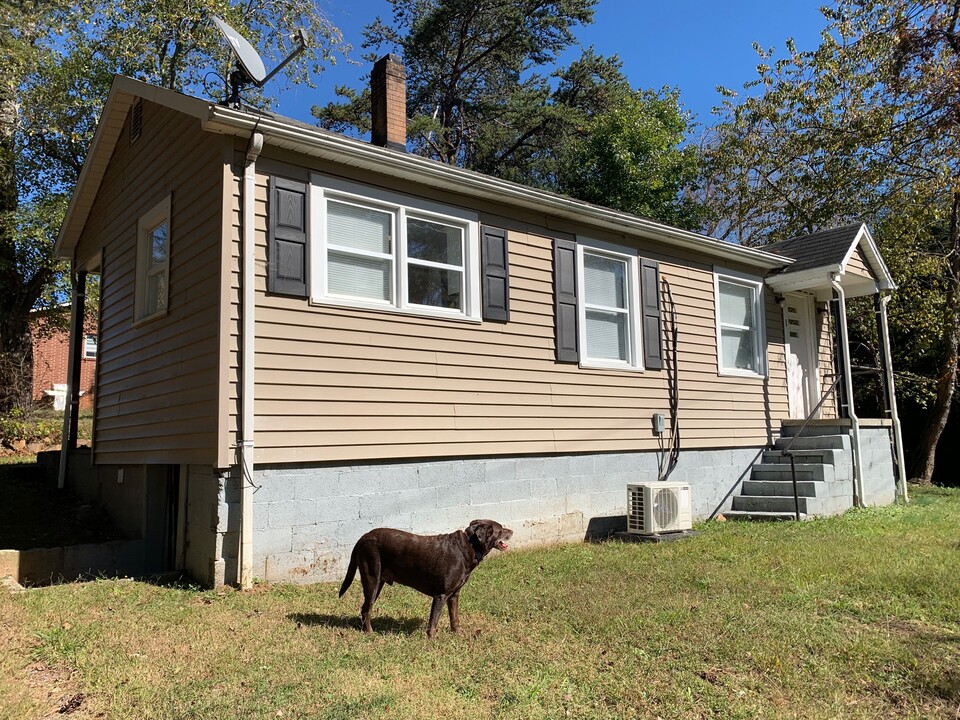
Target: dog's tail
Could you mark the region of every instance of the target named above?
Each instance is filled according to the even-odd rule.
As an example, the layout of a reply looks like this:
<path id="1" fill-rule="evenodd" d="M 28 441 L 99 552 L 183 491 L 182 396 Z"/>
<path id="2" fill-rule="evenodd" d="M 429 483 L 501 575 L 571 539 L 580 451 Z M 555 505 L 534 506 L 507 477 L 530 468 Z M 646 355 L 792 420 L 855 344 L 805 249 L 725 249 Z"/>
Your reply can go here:
<path id="1" fill-rule="evenodd" d="M 358 553 L 357 546 L 355 546 L 352 552 L 348 568 L 339 592 L 339 597 L 343 596 L 350 586 L 355 576 L 358 566 Z"/>

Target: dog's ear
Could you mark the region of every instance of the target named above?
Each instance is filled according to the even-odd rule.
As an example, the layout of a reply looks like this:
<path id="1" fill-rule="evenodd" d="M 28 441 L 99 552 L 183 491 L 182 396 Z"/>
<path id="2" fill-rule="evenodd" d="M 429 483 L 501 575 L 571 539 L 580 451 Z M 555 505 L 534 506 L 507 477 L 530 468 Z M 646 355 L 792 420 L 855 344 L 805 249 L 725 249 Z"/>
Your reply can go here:
<path id="1" fill-rule="evenodd" d="M 490 536 L 490 527 L 488 522 L 484 520 L 472 520 L 466 530 L 468 536 L 474 535 L 477 538 L 481 545 L 485 546 Z"/>

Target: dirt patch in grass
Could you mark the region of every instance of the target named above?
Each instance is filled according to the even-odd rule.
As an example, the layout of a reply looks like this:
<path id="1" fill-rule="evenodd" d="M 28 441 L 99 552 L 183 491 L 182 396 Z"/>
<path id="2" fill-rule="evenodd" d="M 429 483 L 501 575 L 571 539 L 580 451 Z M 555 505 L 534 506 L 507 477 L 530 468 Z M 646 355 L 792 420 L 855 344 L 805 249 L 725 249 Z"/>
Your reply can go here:
<path id="1" fill-rule="evenodd" d="M 64 667 L 56 668 L 31 660 L 33 649 L 29 635 L 24 632 L 25 619 L 21 608 L 11 603 L 3 603 L 4 615 L 0 620 L 0 646 L 6 649 L 8 653 L 0 653 L 0 719 L 36 718 L 40 720 L 49 720 L 53 718 L 68 717 L 77 719 L 94 717 L 84 706 L 85 699 L 72 670 Z M 9 593 L 8 589 L 0 588 L 0 592 Z"/>
<path id="2" fill-rule="evenodd" d="M 24 550 L 29 549 L 111 541 L 121 538 L 112 522 L 100 509 L 81 500 L 67 489 L 57 489 L 55 481 L 47 477 L 42 468 L 35 463 L 0 465 L 0 492 L 5 500 L 0 505 L 0 549 Z"/>

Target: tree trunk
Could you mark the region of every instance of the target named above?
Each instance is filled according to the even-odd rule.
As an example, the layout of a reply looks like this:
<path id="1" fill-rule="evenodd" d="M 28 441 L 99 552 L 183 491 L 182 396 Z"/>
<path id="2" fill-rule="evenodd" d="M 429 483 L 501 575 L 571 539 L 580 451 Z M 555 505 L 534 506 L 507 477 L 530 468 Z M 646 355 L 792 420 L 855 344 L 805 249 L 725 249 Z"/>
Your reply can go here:
<path id="1" fill-rule="evenodd" d="M 8 412 L 12 408 L 29 406 L 32 401 L 33 362 L 32 337 L 28 324 L 19 330 L 15 329 L 14 323 L 2 322 L 0 326 L 0 413 Z"/>
<path id="2" fill-rule="evenodd" d="M 15 228 L 13 218 L 18 206 L 18 189 L 16 173 L 16 153 L 14 133 L 17 111 L 13 92 L 6 88 L 0 88 L 0 412 L 5 412 L 15 406 L 28 404 L 32 395 L 32 342 L 29 324 L 32 303 L 25 302 L 14 234 Z"/>
<path id="3" fill-rule="evenodd" d="M 947 284 L 944 307 L 944 340 L 941 346 L 941 360 L 938 365 L 936 392 L 936 397 L 925 427 L 921 435 L 910 472 L 911 483 L 932 484 L 937 446 L 948 420 L 954 396 L 958 370 L 958 357 L 960 353 L 960 192 L 954 194 L 947 259 Z"/>

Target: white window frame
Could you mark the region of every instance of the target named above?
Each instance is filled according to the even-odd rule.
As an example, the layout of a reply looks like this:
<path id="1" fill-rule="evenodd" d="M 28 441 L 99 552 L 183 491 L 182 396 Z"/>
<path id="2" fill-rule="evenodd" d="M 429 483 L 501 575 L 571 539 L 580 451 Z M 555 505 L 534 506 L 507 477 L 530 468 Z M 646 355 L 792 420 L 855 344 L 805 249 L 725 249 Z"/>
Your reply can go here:
<path id="1" fill-rule="evenodd" d="M 142 323 L 167 314 L 169 307 L 169 269 L 172 241 L 170 221 L 171 195 L 164 198 L 139 219 L 137 234 L 137 256 L 135 290 L 134 324 Z M 148 288 L 147 278 L 161 274 L 165 276 L 163 307 L 146 316 L 146 295 Z M 167 228 L 167 245 L 165 262 L 160 266 L 150 269 L 149 264 L 153 231 L 164 223 Z"/>
<path id="2" fill-rule="evenodd" d="M 762 378 L 767 377 L 768 371 L 764 291 L 765 286 L 762 278 L 725 269 L 714 271 L 715 322 L 718 375 Z M 754 317 L 757 326 L 754 333 L 755 345 L 754 350 L 758 371 L 725 366 L 723 355 L 722 330 L 725 326 L 721 321 L 720 305 L 721 283 L 746 287 L 753 291 L 754 305 Z M 737 329 L 749 329 L 744 326 L 736 326 Z"/>
<path id="3" fill-rule="evenodd" d="M 98 336 L 93 333 L 84 333 L 83 358 L 86 359 L 93 359 L 97 357 L 98 351 Z M 92 338 L 93 344 L 93 352 L 91 353 L 89 349 L 89 342 Z"/>
<path id="4" fill-rule="evenodd" d="M 577 237 L 577 294 L 579 365 L 584 368 L 609 369 L 636 371 L 644 371 L 641 335 L 642 320 L 639 296 L 639 256 L 637 250 L 588 238 Z M 606 257 L 626 263 L 626 313 L 628 318 L 627 327 L 627 359 L 622 361 L 605 358 L 590 358 L 587 340 L 586 319 L 587 308 L 584 263 L 584 254 Z"/>
<path id="5" fill-rule="evenodd" d="M 309 239 L 311 246 L 310 300 L 314 304 L 368 309 L 474 322 L 480 322 L 482 318 L 480 263 L 479 218 L 476 213 L 422 199 L 318 174 L 311 174 L 310 199 Z M 327 277 L 327 255 L 332 246 L 327 237 L 327 199 L 393 214 L 392 273 L 392 297 L 386 301 L 335 295 L 329 292 Z M 407 218 L 436 222 L 463 229 L 463 309 L 452 309 L 416 304 L 408 301 L 408 269 L 410 265 L 455 270 L 455 266 L 408 258 L 407 253 Z M 355 251 L 358 256 L 364 251 Z"/>

